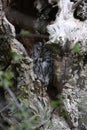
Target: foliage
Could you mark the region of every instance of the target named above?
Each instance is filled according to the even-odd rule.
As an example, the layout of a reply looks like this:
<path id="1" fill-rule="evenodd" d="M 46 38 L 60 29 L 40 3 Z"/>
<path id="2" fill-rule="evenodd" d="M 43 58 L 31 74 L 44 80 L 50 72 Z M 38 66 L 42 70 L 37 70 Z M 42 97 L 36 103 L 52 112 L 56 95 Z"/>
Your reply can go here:
<path id="1" fill-rule="evenodd" d="M 10 52 L 11 57 L 14 62 L 20 62 L 18 61 L 22 60 L 22 56 L 13 51 Z"/>
<path id="2" fill-rule="evenodd" d="M 8 130 L 35 130 L 35 129 L 39 130 L 38 125 L 39 127 L 39 120 L 40 122 L 39 117 L 39 115 L 33 113 L 32 109 L 29 108 L 29 101 L 27 97 L 26 101 L 22 96 L 22 100 L 20 100 L 20 96 L 19 99 L 21 102 L 20 109 L 19 111 L 15 103 L 13 98 L 11 98 L 13 97 L 9 98 L 9 102 L 10 106 L 9 110 L 11 111 L 9 112 L 13 114 L 10 114 L 10 118 L 11 116 L 14 120 L 15 118 L 17 122 L 18 120 L 18 124 L 17 124 L 14 126 L 12 125 L 8 127 Z M 3 72 L 4 71 L 0 71 L 0 86 L 5 88 L 12 87 L 12 79 L 14 76 L 13 72 L 9 71 Z"/>
<path id="3" fill-rule="evenodd" d="M 81 55 L 81 48 L 80 44 L 76 43 L 72 49 L 72 53 L 74 54 Z"/>
<path id="4" fill-rule="evenodd" d="M 11 103 L 12 107 L 10 109 L 11 112 L 14 113 L 13 118 L 17 120 L 19 122 L 14 126 L 12 126 L 8 127 L 8 130 L 35 130 L 37 127 L 38 121 L 39 123 L 39 119 L 38 115 L 35 115 L 32 110 L 32 109 L 29 108 L 29 104 L 28 99 L 26 102 L 21 104 L 21 111 L 18 111 L 16 107 L 12 101 L 12 105 Z M 16 113 L 13 112 L 16 111 Z"/>
<path id="5" fill-rule="evenodd" d="M 12 80 L 14 77 L 14 72 L 11 72 L 13 71 L 9 69 L 8 71 L 8 69 L 4 71 L 0 71 L 0 86 L 2 87 L 6 87 L 4 88 L 8 87 L 12 87 Z M 11 59 L 16 63 L 20 61 L 22 57 L 15 52 L 12 51 L 11 53 L 10 51 Z"/>
<path id="6" fill-rule="evenodd" d="M 55 55 L 59 55 L 57 54 L 62 55 L 64 53 L 61 46 L 60 45 L 55 43 L 50 43 L 52 44 L 46 44 L 45 46 L 50 52 L 53 56 Z"/>
<path id="7" fill-rule="evenodd" d="M 24 35 L 29 35 L 31 33 L 29 31 L 22 29 L 20 33 L 21 35 L 26 36 Z"/>
<path id="8" fill-rule="evenodd" d="M 60 114 L 60 116 L 63 116 L 66 120 L 67 118 L 67 113 L 64 106 L 64 99 L 65 99 L 63 95 L 58 95 L 57 101 L 53 101 L 52 100 L 51 105 L 55 110 L 55 108 L 58 109 L 58 110 Z"/>
<path id="9" fill-rule="evenodd" d="M 2 87 L 6 87 L 4 88 L 9 87 L 13 86 L 12 85 L 12 79 L 14 76 L 13 72 L 9 71 L 5 71 L 4 73 L 4 71 L 0 71 L 0 86 Z"/>

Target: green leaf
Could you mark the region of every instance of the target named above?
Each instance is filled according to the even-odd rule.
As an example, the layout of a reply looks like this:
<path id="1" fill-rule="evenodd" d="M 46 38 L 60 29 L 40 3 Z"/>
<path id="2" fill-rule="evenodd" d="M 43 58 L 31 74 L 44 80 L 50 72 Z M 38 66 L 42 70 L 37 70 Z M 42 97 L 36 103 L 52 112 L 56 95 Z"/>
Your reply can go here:
<path id="1" fill-rule="evenodd" d="M 5 73 L 5 78 L 8 80 L 12 79 L 14 76 L 14 74 L 12 72 L 8 71 Z"/>
<path id="2" fill-rule="evenodd" d="M 12 51 L 11 54 L 12 59 L 16 62 L 20 62 L 18 61 L 22 59 L 21 55 L 18 55 L 16 52 Z"/>
<path id="3" fill-rule="evenodd" d="M 58 102 L 56 101 L 51 101 L 51 105 L 54 109 L 55 108 L 58 106 Z"/>
<path id="4" fill-rule="evenodd" d="M 23 35 L 29 35 L 31 33 L 29 31 L 22 29 L 20 34 Z"/>
<path id="5" fill-rule="evenodd" d="M 72 51 L 75 55 L 76 52 L 76 54 L 80 54 L 81 50 L 81 46 L 79 44 L 75 44 L 73 48 L 72 47 Z"/>

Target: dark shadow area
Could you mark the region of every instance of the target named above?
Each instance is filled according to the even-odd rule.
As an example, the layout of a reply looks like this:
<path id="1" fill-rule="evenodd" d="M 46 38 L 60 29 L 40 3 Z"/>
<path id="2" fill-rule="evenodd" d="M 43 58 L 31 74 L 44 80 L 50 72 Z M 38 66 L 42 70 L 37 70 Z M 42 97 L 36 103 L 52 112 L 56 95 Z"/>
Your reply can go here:
<path id="1" fill-rule="evenodd" d="M 79 19 L 81 21 L 85 21 L 87 18 L 87 8 L 86 3 L 87 5 L 87 0 L 84 0 L 82 1 L 78 4 L 76 5 L 78 5 L 75 9 L 74 14 L 74 18 Z M 79 0 L 69 0 L 72 2 L 76 3 L 80 1 L 81 0 L 77 1 Z"/>
<path id="2" fill-rule="evenodd" d="M 36 0 L 14 0 L 10 3 L 10 7 L 13 9 L 15 9 L 21 12 L 22 13 L 23 13 L 27 15 L 36 17 L 37 10 L 36 9 L 34 6 L 34 1 Z"/>
<path id="3" fill-rule="evenodd" d="M 45 0 L 40 0 L 40 3 L 34 3 L 37 1 L 33 0 L 12 0 L 12 2 L 10 2 L 9 7 L 11 8 L 8 12 L 8 14 L 6 10 L 6 14 L 8 18 L 10 16 L 9 20 L 10 18 L 11 20 L 9 21 L 14 20 L 12 21 L 13 23 L 11 24 L 15 24 L 13 25 L 18 27 L 16 27 L 17 33 L 20 32 L 20 28 L 19 30 L 18 26 L 25 29 L 34 28 L 30 30 L 33 30 L 34 32 L 34 30 L 40 33 L 45 33 L 43 34 L 47 33 L 46 28 L 46 27 L 50 22 L 55 20 L 57 12 L 58 12 L 58 7 L 59 6 L 55 5 L 55 2 L 53 5 L 48 3 L 48 0 L 44 1 Z M 38 5 L 36 4 L 40 4 L 42 6 L 39 8 L 37 8 Z M 12 8 L 12 12 L 11 10 Z M 29 22 L 29 26 L 28 24 Z M 33 26 L 35 27 L 32 27 Z"/>
<path id="4" fill-rule="evenodd" d="M 58 92 L 57 88 L 55 87 L 51 84 L 50 83 L 47 87 L 47 93 L 51 100 L 57 100 Z"/>
<path id="5" fill-rule="evenodd" d="M 87 52 L 84 56 L 83 62 L 85 66 L 87 63 Z"/>
<path id="6" fill-rule="evenodd" d="M 56 7 L 52 7 L 52 8 L 48 15 L 49 17 L 49 19 L 47 20 L 51 21 L 55 21 L 57 12 L 58 12 L 58 6 L 54 6 Z"/>
<path id="7" fill-rule="evenodd" d="M 87 18 L 87 16 L 83 15 L 83 11 L 82 11 L 81 7 L 78 6 L 75 10 L 74 13 L 74 18 L 79 19 L 81 21 L 85 21 Z"/>

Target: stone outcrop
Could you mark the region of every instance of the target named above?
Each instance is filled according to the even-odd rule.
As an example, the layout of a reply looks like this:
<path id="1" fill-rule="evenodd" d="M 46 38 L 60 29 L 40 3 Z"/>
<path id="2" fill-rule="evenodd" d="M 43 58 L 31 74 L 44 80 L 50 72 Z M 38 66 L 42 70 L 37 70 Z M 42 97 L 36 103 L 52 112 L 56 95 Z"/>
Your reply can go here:
<path id="1" fill-rule="evenodd" d="M 74 17 L 74 13 L 79 11 L 81 4 L 77 8 L 73 10 L 74 3 L 69 0 L 61 0 L 59 1 L 49 0 L 49 2 L 53 7 L 55 2 L 59 8 L 58 12 L 56 16 L 56 20 L 47 22 L 46 26 L 49 23 L 47 27 L 49 35 L 49 40 L 47 43 L 45 40 L 45 45 L 38 41 L 35 45 L 32 52 L 30 57 L 23 45 L 15 38 L 15 31 L 14 26 L 11 25 L 5 17 L 4 13 L 0 12 L 3 16 L 0 15 L 0 26 L 0 34 L 5 35 L 0 41 L 0 70 L 13 69 L 16 74 L 15 77 L 15 84 L 16 90 L 23 92 L 22 88 L 26 88 L 27 92 L 25 95 L 27 95 L 29 102 L 29 106 L 32 110 L 34 114 L 38 115 L 39 121 L 38 127 L 42 130 L 83 130 L 87 130 L 87 116 L 86 118 L 87 110 L 87 102 L 86 104 L 87 96 L 87 61 L 86 63 L 87 57 L 87 53 L 86 55 L 87 48 L 86 44 L 87 40 L 87 30 L 86 23 L 87 25 L 87 20 L 80 21 Z M 21 57 L 19 61 L 14 61 L 10 55 L 10 51 L 14 51 L 16 53 Z M 52 100 L 50 99 L 55 99 L 57 106 L 53 107 L 51 106 Z M 86 1 L 84 1 L 83 8 L 86 8 Z M 57 96 L 55 98 L 51 98 L 52 94 Z M 40 10 L 41 5 L 36 7 Z M 43 17 L 41 19 L 43 22 Z M 24 102 L 20 100 L 21 103 Z M 39 1 L 35 1 L 38 3 Z M 39 21 L 39 17 L 38 19 L 37 21 Z M 51 76 L 49 75 L 54 74 Z M 50 94 L 51 91 L 51 96 Z"/>
<path id="2" fill-rule="evenodd" d="M 57 49 L 57 46 L 61 47 L 60 48 L 60 51 L 56 51 L 57 62 L 55 62 L 55 67 L 56 87 L 60 90 L 62 91 L 61 94 L 65 98 L 63 100 L 64 110 L 66 113 L 67 117 L 66 119 L 70 127 L 70 129 L 80 130 L 84 129 L 85 130 L 87 129 L 86 118 L 84 114 L 83 115 L 84 111 L 86 114 L 86 104 L 85 106 L 87 84 L 86 83 L 86 76 L 87 78 L 86 71 L 87 67 L 86 69 L 87 63 L 83 60 L 86 59 L 87 39 L 86 34 L 87 36 L 87 28 L 86 26 L 87 22 L 86 15 L 87 11 L 83 11 L 87 8 L 86 3 L 86 1 L 82 1 L 77 7 L 73 9 L 76 5 L 77 4 L 70 1 L 71 0 L 66 0 L 66 2 L 63 0 L 58 1 L 58 3 L 60 9 L 59 13 L 57 15 L 55 22 L 52 24 L 48 25 L 48 31 L 50 35 L 50 39 L 48 43 L 49 47 L 55 45 Z M 76 51 L 73 50 L 76 48 L 74 48 L 76 44 L 80 45 L 79 51 L 79 53 Z M 84 20 L 80 19 L 81 16 L 81 18 L 85 17 L 85 19 Z M 61 54 L 60 52 L 61 51 L 62 53 L 63 52 L 61 57 L 60 53 Z M 57 56 L 58 54 L 59 56 L 59 57 Z"/>

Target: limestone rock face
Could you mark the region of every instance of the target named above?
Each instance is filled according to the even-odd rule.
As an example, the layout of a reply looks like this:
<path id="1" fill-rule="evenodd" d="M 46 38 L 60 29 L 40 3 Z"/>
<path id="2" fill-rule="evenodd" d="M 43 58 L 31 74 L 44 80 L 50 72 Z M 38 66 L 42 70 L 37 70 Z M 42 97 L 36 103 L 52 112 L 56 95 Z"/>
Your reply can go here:
<path id="1" fill-rule="evenodd" d="M 81 49 L 82 51 L 86 52 L 87 46 L 86 48 L 87 39 L 86 35 L 87 33 L 87 29 L 86 24 L 87 26 L 87 20 L 83 21 L 81 21 L 78 19 L 74 18 L 74 8 L 73 10 L 74 3 L 69 0 L 68 0 L 65 2 L 64 0 L 60 0 L 59 2 L 58 0 L 58 6 L 60 9 L 57 15 L 56 19 L 54 23 L 49 25 L 48 26 L 47 28 L 50 35 L 50 42 L 52 43 L 56 43 L 63 47 L 67 44 L 68 44 L 67 41 L 68 39 L 69 43 L 69 48 L 71 48 L 77 43 L 81 44 L 82 42 Z M 85 13 L 86 15 L 86 10 Z M 83 8 L 85 8 L 84 6 Z"/>
<path id="2" fill-rule="evenodd" d="M 15 39 L 14 32 L 15 31 L 13 26 L 4 18 L 5 19 L 3 19 L 6 26 L 6 27 L 9 26 L 9 28 L 6 28 L 6 31 L 10 32 L 8 34 L 7 32 L 9 39 L 7 37 L 5 42 L 4 40 L 3 46 L 6 46 L 5 47 L 5 52 L 10 53 L 10 51 L 12 51 L 16 53 L 17 55 L 21 56 L 21 59 L 18 61 L 13 61 L 15 60 L 11 59 L 8 67 L 7 65 L 6 68 L 6 69 L 10 69 L 15 68 L 13 69 L 16 74 L 15 77 L 15 85 L 16 89 L 20 90 L 23 86 L 24 87 L 28 90 L 29 97 L 29 101 L 31 109 L 35 112 L 36 111 L 39 116 L 40 120 L 40 124 L 38 125 L 42 125 L 43 121 L 47 120 L 41 128 L 41 130 L 54 129 L 59 130 L 63 128 L 69 130 L 70 130 L 68 126 L 68 125 L 64 119 L 60 119 L 59 116 L 55 116 L 57 115 L 53 113 L 51 116 L 51 114 L 53 110 L 50 105 L 50 100 L 42 83 L 39 79 L 34 72 L 33 67 L 33 59 L 30 58 L 27 53 L 25 49 L 22 44 Z M 3 57 L 7 58 L 5 57 L 7 56 L 8 58 L 6 63 L 9 62 L 9 55 L 6 55 Z M 47 121 L 50 121 L 51 123 L 51 125 L 47 125 Z M 4 65 L 6 65 L 4 61 L 3 63 L 2 61 L 2 59 L 1 62 Z M 8 44 L 6 44 L 7 42 L 8 40 Z M 3 51 L 4 51 L 4 47 L 3 47 Z M 44 115 L 42 114 L 45 113 Z M 4 54 L 3 52 L 2 54 Z M 13 35 L 10 35 L 11 34 Z"/>
<path id="3" fill-rule="evenodd" d="M 73 10 L 74 5 L 73 1 L 67 0 L 57 0 L 59 1 L 52 0 L 47 1 L 52 5 L 54 6 L 53 2 L 54 3 L 56 3 L 59 9 L 55 21 L 51 21 L 49 25 L 47 27 L 49 35 L 49 41 L 44 44 L 49 45 L 49 49 L 48 49 L 52 54 L 52 58 L 46 51 L 43 51 L 45 46 L 40 50 L 40 46 L 36 49 L 40 51 L 39 52 L 40 53 L 35 52 L 35 48 L 33 54 L 32 58 L 28 54 L 26 50 L 22 44 L 18 41 L 16 40 L 15 35 L 15 30 L 13 26 L 9 23 L 5 17 L 3 17 L 3 22 L 4 22 L 3 26 L 1 23 L 0 34 L 4 34 L 9 37 L 7 38 L 1 39 L 0 46 L 0 70 L 2 70 L 10 68 L 14 66 L 15 68 L 14 72 L 15 71 L 17 75 L 15 77 L 16 83 L 16 87 L 19 91 L 23 87 L 27 89 L 27 92 L 29 100 L 29 106 L 35 114 L 39 116 L 40 123 L 39 121 L 40 130 L 83 130 L 81 129 L 87 130 L 87 116 L 86 118 L 87 110 L 87 102 L 86 104 L 87 96 L 87 53 L 86 55 L 87 47 L 87 20 L 82 21 L 74 17 L 75 9 Z M 58 92 L 55 101 L 56 99 L 57 105 L 58 104 L 56 108 L 51 107 L 51 98 L 49 97 L 49 93 L 47 93 L 48 89 L 48 85 L 51 92 L 52 93 L 54 93 L 54 89 L 52 87 L 54 86 Z M 13 51 L 17 53 L 21 58 L 18 62 L 14 62 L 10 57 L 10 51 Z M 51 84 L 49 84 L 49 78 L 51 73 L 49 73 L 50 69 L 50 67 L 53 67 L 53 77 Z M 80 49 L 79 47 L 73 49 L 77 43 L 80 45 Z M 49 65 L 51 63 L 50 58 L 51 57 L 53 61 L 53 66 Z M 38 72 L 34 70 L 38 68 Z M 39 9 L 40 5 L 36 7 Z M 4 25 L 6 32 L 4 32 Z M 45 54 L 42 55 L 41 51 Z M 41 1 L 37 0 L 37 3 Z M 51 47 L 52 52 L 50 50 Z M 54 50 L 53 52 L 53 48 L 55 48 Z M 50 125 L 49 122 L 46 121 L 50 121 Z M 85 13 L 87 13 L 86 10 Z M 45 71 L 45 76 L 44 74 Z"/>
<path id="4" fill-rule="evenodd" d="M 55 78 L 54 83 L 59 91 L 60 89 L 61 91 L 61 95 L 64 96 L 63 103 L 66 112 L 67 118 L 66 120 L 70 127 L 70 129 L 77 130 L 83 130 L 81 129 L 87 130 L 86 118 L 84 114 L 85 113 L 86 113 L 86 99 L 87 79 L 87 73 L 86 71 L 87 63 L 86 61 L 84 65 L 84 59 L 86 59 L 87 39 L 87 20 L 85 16 L 86 16 L 87 11 L 85 10 L 86 8 L 86 1 L 84 1 L 80 4 L 74 10 L 73 7 L 75 7 L 76 3 L 74 3 L 69 0 L 63 1 L 65 0 L 62 0 L 58 1 L 58 6 L 60 9 L 60 10 L 57 15 L 55 20 L 54 23 L 50 24 L 47 28 L 50 35 L 50 39 L 48 43 L 49 47 L 55 45 L 56 43 L 56 54 L 55 52 L 56 58 L 58 60 L 54 60 L 54 76 Z M 79 51 L 80 53 L 79 55 L 75 52 L 73 56 L 73 50 L 72 48 L 78 43 L 81 47 Z M 58 44 L 60 48 L 60 51 L 57 52 L 57 48 Z M 83 18 L 84 16 L 85 20 L 80 19 L 80 17 Z M 81 57 L 81 53 L 83 54 L 83 58 Z M 60 52 L 61 50 L 61 54 Z"/>

